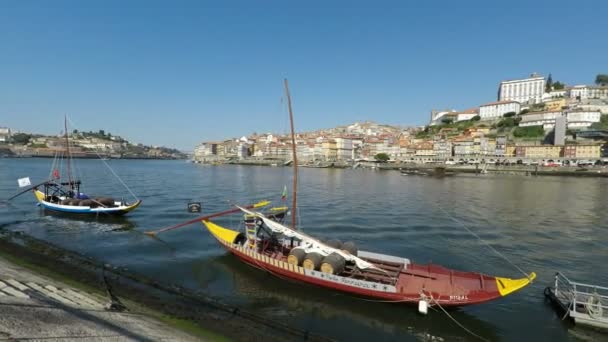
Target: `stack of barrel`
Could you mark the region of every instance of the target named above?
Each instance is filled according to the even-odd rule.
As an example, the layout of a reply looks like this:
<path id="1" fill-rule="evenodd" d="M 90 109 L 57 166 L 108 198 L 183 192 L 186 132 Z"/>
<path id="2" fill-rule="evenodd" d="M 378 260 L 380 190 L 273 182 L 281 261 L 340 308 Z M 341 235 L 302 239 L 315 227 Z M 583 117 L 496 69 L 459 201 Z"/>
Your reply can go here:
<path id="1" fill-rule="evenodd" d="M 86 206 L 91 208 L 104 207 L 115 207 L 115 200 L 112 198 L 104 198 L 86 199 L 69 198 L 62 200 L 60 204 L 64 205 L 79 206 Z"/>
<path id="2" fill-rule="evenodd" d="M 312 252 L 306 253 L 302 247 L 296 247 L 291 250 L 288 257 L 288 263 L 298 266 L 302 266 L 306 269 L 313 270 L 319 270 L 325 273 L 332 274 L 340 274 L 344 269 L 347 261 L 339 254 L 335 252 L 325 256 L 317 252 Z M 350 254 L 356 256 L 358 251 L 354 242 L 351 241 L 343 243 L 336 239 L 323 242 L 328 246 L 340 250 L 344 253 Z"/>

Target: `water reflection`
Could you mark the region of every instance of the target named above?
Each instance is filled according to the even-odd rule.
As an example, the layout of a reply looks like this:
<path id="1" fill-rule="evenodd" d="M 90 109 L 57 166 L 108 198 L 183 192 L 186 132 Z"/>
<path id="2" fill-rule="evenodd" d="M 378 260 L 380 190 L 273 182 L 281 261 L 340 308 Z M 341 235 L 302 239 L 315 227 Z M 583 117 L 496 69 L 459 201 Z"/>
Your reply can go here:
<path id="1" fill-rule="evenodd" d="M 440 337 L 447 341 L 458 339 L 471 339 L 460 327 L 446 323 L 447 318 L 443 312 L 433 311 L 427 316 L 418 315 L 414 306 L 381 303 L 278 278 L 268 273 L 253 268 L 240 262 L 233 255 L 225 254 L 214 258 L 209 262 L 222 267 L 210 273 L 207 262 L 199 264 L 192 268 L 198 279 L 200 288 L 210 288 L 214 282 L 222 282 L 221 277 L 208 276 L 217 273 L 230 274 L 231 285 L 225 284 L 233 289 L 234 294 L 246 299 L 244 305 L 247 309 L 274 320 L 286 321 L 317 334 L 329 334 L 340 339 L 353 338 L 360 340 L 382 339 L 383 340 L 404 340 L 405 336 L 415 339 L 434 337 Z M 460 310 L 451 310 L 450 314 L 463 325 L 490 340 L 497 340 L 496 327 Z M 350 320 L 367 327 L 363 333 L 360 328 L 355 335 L 349 327 Z"/>

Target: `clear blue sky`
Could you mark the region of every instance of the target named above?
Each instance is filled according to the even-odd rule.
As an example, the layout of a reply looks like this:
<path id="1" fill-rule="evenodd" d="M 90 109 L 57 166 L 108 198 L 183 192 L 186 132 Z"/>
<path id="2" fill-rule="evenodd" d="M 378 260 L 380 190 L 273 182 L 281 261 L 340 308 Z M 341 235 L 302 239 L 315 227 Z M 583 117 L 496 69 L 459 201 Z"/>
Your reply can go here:
<path id="1" fill-rule="evenodd" d="M 260 132 L 287 132 L 287 114 L 281 104 L 283 77 L 290 79 L 297 131 L 331 127 L 367 119 L 389 124 L 416 125 L 427 123 L 431 108 L 463 109 L 495 100 L 499 80 L 527 76 L 530 72 L 553 73 L 553 79 L 571 84 L 592 83 L 597 72 L 608 73 L 608 1 L 500 1 L 442 1 L 212 1 L 44 1 L 0 0 L 0 126 L 42 133 L 58 133 L 67 112 L 80 130 L 104 130 L 142 143 L 163 145 L 191 150 L 197 142 Z"/>

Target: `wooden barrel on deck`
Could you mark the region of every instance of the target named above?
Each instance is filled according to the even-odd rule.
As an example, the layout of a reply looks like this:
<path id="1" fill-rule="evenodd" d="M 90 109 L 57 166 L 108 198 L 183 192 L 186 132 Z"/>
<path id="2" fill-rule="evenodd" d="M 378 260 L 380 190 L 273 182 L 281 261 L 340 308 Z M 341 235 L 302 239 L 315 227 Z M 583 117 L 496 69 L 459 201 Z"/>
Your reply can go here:
<path id="1" fill-rule="evenodd" d="M 332 239 L 325 242 L 326 245 L 333 248 L 340 249 L 342 248 L 342 242 L 336 239 Z"/>
<path id="2" fill-rule="evenodd" d="M 314 270 L 318 270 L 320 266 L 324 256 L 319 253 L 315 252 L 310 252 L 312 253 L 307 253 L 303 261 L 302 265 L 305 269 Z"/>
<path id="3" fill-rule="evenodd" d="M 291 250 L 289 254 L 287 259 L 288 263 L 296 266 L 300 266 L 304 260 L 306 255 L 306 253 L 303 248 L 300 248 L 296 247 Z"/>
<path id="4" fill-rule="evenodd" d="M 115 202 L 113 198 L 97 198 L 96 201 L 106 207 L 113 207 Z"/>
<path id="5" fill-rule="evenodd" d="M 324 258 L 321 264 L 321 271 L 325 273 L 332 274 L 340 274 L 344 270 L 345 264 L 345 259 L 340 255 L 336 253 L 332 253 Z"/>
<path id="6" fill-rule="evenodd" d="M 83 199 L 85 200 L 81 200 L 78 202 L 78 206 L 84 206 L 93 207 L 94 203 L 92 200 L 88 199 Z"/>
<path id="7" fill-rule="evenodd" d="M 355 256 L 357 256 L 358 250 L 354 241 L 348 241 L 343 244 L 341 248 L 343 251 Z"/>

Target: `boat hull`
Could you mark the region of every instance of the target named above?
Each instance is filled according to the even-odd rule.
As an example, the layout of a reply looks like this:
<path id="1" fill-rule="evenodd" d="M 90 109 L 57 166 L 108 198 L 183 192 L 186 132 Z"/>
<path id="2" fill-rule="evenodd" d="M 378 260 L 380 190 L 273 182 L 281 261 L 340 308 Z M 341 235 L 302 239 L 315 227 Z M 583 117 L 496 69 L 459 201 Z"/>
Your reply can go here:
<path id="1" fill-rule="evenodd" d="M 141 203 L 141 199 L 131 204 L 121 205 L 114 207 L 107 207 L 109 208 L 101 207 L 93 208 L 86 206 L 80 206 L 64 205 L 45 201 L 45 194 L 38 190 L 33 190 L 39 205 L 46 209 L 55 213 L 60 213 L 93 216 L 107 215 L 114 216 L 119 216 L 124 215 L 137 208 Z"/>
<path id="2" fill-rule="evenodd" d="M 402 272 L 395 284 L 389 284 L 324 273 L 320 271 L 307 269 L 258 252 L 243 245 L 233 243 L 239 233 L 218 226 L 205 220 L 204 223 L 212 234 L 225 249 L 242 261 L 257 268 L 271 273 L 279 277 L 372 299 L 382 302 L 415 304 L 422 300 L 426 300 L 430 305 L 437 304 L 454 307 L 477 304 L 500 298 L 527 285 L 534 277 L 515 280 L 504 278 L 492 277 L 475 273 L 468 273 L 449 270 L 438 266 L 409 264 Z M 429 269 L 426 273 L 421 269 Z"/>

